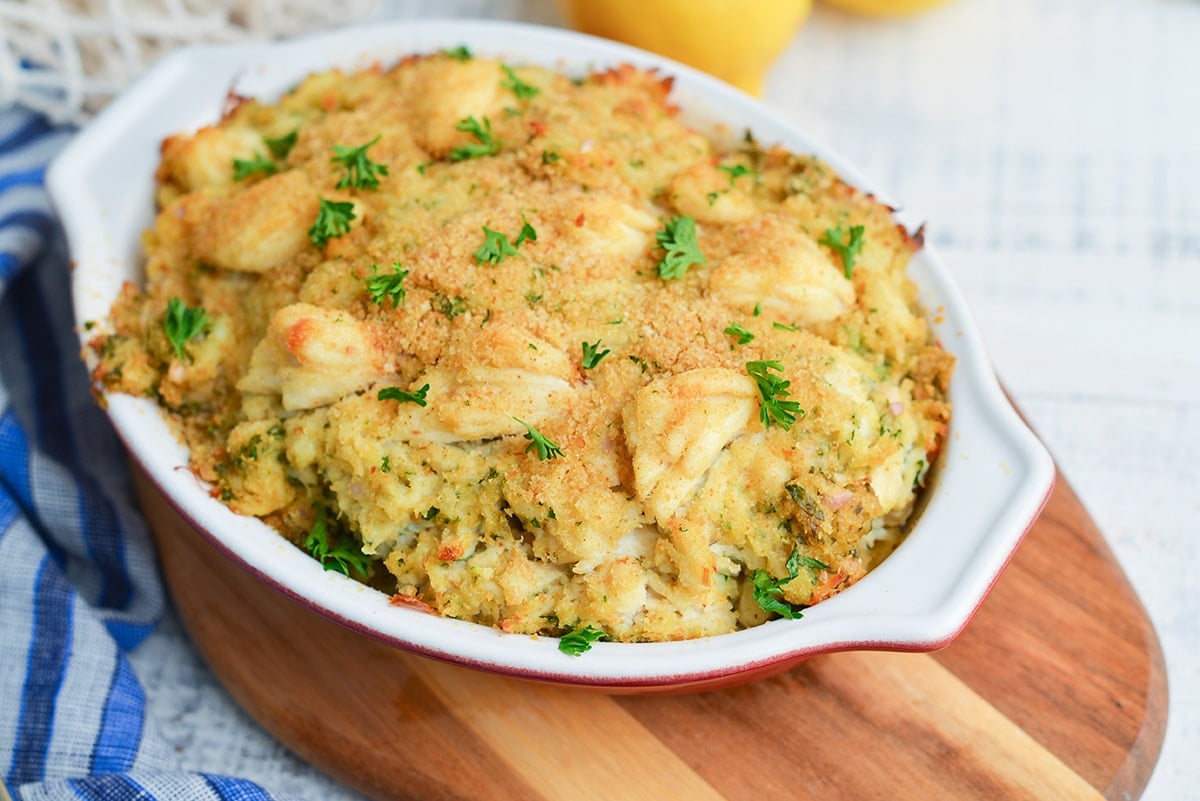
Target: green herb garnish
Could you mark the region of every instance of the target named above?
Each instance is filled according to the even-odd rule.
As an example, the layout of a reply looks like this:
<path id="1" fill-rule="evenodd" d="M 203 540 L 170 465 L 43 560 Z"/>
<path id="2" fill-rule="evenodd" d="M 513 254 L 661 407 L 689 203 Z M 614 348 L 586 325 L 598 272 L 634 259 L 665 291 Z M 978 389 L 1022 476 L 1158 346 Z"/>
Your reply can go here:
<path id="1" fill-rule="evenodd" d="M 298 136 L 298 130 L 295 130 L 283 136 L 275 138 L 264 137 L 264 143 L 275 158 L 281 160 L 286 158 L 296 143 Z"/>
<path id="2" fill-rule="evenodd" d="M 597 366 L 602 359 L 611 352 L 609 348 L 599 352 L 600 340 L 593 344 L 586 343 L 586 341 L 582 343 L 582 350 L 583 354 L 582 361 L 582 367 L 585 369 L 591 369 Z"/>
<path id="3" fill-rule="evenodd" d="M 729 175 L 729 183 L 732 188 L 737 178 L 745 176 L 753 176 L 756 180 L 759 176 L 758 172 L 741 164 L 730 166 L 720 166 L 717 168 Z"/>
<path id="4" fill-rule="evenodd" d="M 563 456 L 561 448 L 539 432 L 532 426 L 518 418 L 512 417 L 527 429 L 524 439 L 530 440 L 530 444 L 526 446 L 525 451 L 527 453 L 535 449 L 539 460 L 544 461 Z"/>
<path id="5" fill-rule="evenodd" d="M 559 639 L 558 648 L 562 653 L 574 656 L 579 656 L 591 649 L 593 643 L 608 637 L 606 633 L 590 625 L 581 628 L 572 630 Z"/>
<path id="6" fill-rule="evenodd" d="M 325 507 L 317 505 L 317 519 L 304 542 L 305 549 L 322 564 L 325 570 L 336 570 L 349 577 L 352 570 L 363 576 L 369 575 L 372 560 L 359 549 L 342 544 L 331 546 L 329 538 Z"/>
<path id="7" fill-rule="evenodd" d="M 255 153 L 254 158 L 250 160 L 234 159 L 233 164 L 234 173 L 233 177 L 235 181 L 241 181 L 255 174 L 271 175 L 279 170 L 276 164 L 259 153 Z"/>
<path id="8" fill-rule="evenodd" d="M 772 327 L 779 330 L 783 330 L 787 331 L 794 332 L 799 330 L 797 326 L 777 322 L 773 322 Z"/>
<path id="9" fill-rule="evenodd" d="M 750 578 L 754 586 L 753 595 L 754 599 L 765 611 L 777 614 L 787 619 L 798 619 L 802 617 L 803 605 L 794 605 L 782 599 L 783 586 L 797 578 L 800 565 L 816 569 L 829 569 L 824 564 L 815 559 L 801 555 L 795 548 L 786 563 L 787 577 L 779 579 L 772 578 L 765 570 L 756 569 Z"/>
<path id="10" fill-rule="evenodd" d="M 411 271 L 401 269 L 399 263 L 392 263 L 393 274 L 377 275 L 378 265 L 372 264 L 372 275 L 365 279 L 365 287 L 368 295 L 375 304 L 381 305 L 390 297 L 394 309 L 404 302 L 406 298 L 406 290 L 403 285 L 403 280 Z"/>
<path id="11" fill-rule="evenodd" d="M 427 406 L 426 396 L 430 388 L 430 384 L 426 384 L 414 392 L 403 391 L 397 387 L 387 387 L 379 390 L 377 397 L 378 401 L 390 400 L 394 400 L 401 403 L 409 402 L 414 403 L 421 407 Z"/>
<path id="12" fill-rule="evenodd" d="M 449 157 L 452 162 L 456 162 L 476 158 L 492 155 L 500 151 L 501 142 L 493 137 L 491 130 L 491 123 L 487 117 L 483 117 L 482 124 L 472 116 L 462 120 L 455 126 L 456 130 L 470 134 L 477 139 L 476 143 L 458 146 L 452 150 Z"/>
<path id="13" fill-rule="evenodd" d="M 441 51 L 444 55 L 461 62 L 465 62 L 473 59 L 473 54 L 466 45 L 460 45 L 458 47 Z"/>
<path id="14" fill-rule="evenodd" d="M 177 297 L 171 297 L 168 302 L 163 324 L 166 335 L 180 361 L 185 358 L 184 345 L 189 341 L 202 333 L 208 326 L 210 321 L 206 311 L 201 307 L 190 307 Z"/>
<path id="15" fill-rule="evenodd" d="M 384 455 L 381 460 L 380 467 L 380 472 L 387 474 L 391 471 L 390 459 L 390 455 Z"/>
<path id="16" fill-rule="evenodd" d="M 671 218 L 656 235 L 657 244 L 667 252 L 656 266 L 658 275 L 667 280 L 680 279 L 691 265 L 704 264 L 707 260 L 699 248 L 696 236 L 695 220 L 689 216 L 680 216 Z"/>
<path id="17" fill-rule="evenodd" d="M 461 296 L 451 297 L 439 294 L 434 297 L 433 303 L 436 310 L 448 318 L 452 319 L 463 314 L 467 311 L 467 304 L 466 299 Z"/>
<path id="18" fill-rule="evenodd" d="M 843 241 L 846 235 L 841 226 L 826 230 L 824 235 L 818 240 L 819 244 L 826 245 L 837 253 L 840 257 L 843 265 L 845 278 L 851 280 L 855 259 L 862 249 L 865 229 L 861 224 L 850 227 L 848 241 Z"/>
<path id="19" fill-rule="evenodd" d="M 384 164 L 373 161 L 366 155 L 368 149 L 380 140 L 381 134 L 361 146 L 355 147 L 336 145 L 332 147 L 334 154 L 330 162 L 343 165 L 347 170 L 339 181 L 335 188 L 377 189 L 379 185 L 379 176 L 388 176 L 388 167 Z"/>
<path id="20" fill-rule="evenodd" d="M 522 227 L 513 243 L 514 247 L 518 248 L 526 241 L 537 241 L 537 233 L 533 226 L 522 216 Z"/>
<path id="21" fill-rule="evenodd" d="M 329 239 L 342 236 L 349 231 L 351 221 L 355 219 L 353 202 L 330 201 L 319 197 L 319 211 L 316 219 L 308 232 L 312 244 L 316 247 L 322 247 Z"/>
<path id="22" fill-rule="evenodd" d="M 501 67 L 507 77 L 501 81 L 501 86 L 512 91 L 517 98 L 523 100 L 531 99 L 540 93 L 539 88 L 520 79 L 512 68 L 502 64 Z"/>
<path id="23" fill-rule="evenodd" d="M 506 256 L 518 254 L 516 248 L 512 245 L 504 234 L 483 226 L 485 238 L 484 244 L 473 254 L 478 264 L 482 264 L 486 262 L 496 265 L 502 262 Z"/>
<path id="24" fill-rule="evenodd" d="M 791 425 L 795 422 L 796 415 L 804 413 L 796 401 L 782 400 L 791 394 L 787 391 L 791 382 L 770 373 L 771 369 L 782 374 L 783 366 L 781 362 L 773 360 L 759 360 L 745 363 L 747 372 L 755 381 L 760 395 L 760 419 L 765 428 L 775 423 L 785 430 L 790 430 Z"/>
<path id="25" fill-rule="evenodd" d="M 755 336 L 754 334 L 737 322 L 732 322 L 724 329 L 724 333 L 735 338 L 738 345 L 745 345 L 754 340 Z"/>

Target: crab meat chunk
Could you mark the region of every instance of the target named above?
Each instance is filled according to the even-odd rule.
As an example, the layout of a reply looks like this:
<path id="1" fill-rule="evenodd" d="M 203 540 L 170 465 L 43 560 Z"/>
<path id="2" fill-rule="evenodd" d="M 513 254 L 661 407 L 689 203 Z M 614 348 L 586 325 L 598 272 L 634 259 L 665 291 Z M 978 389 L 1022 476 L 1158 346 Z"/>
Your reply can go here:
<path id="1" fill-rule="evenodd" d="M 644 502 L 648 512 L 661 524 L 675 515 L 699 483 L 711 464 L 728 444 L 745 431 L 755 414 L 756 386 L 746 374 L 723 368 L 704 368 L 653 381 L 639 391 L 624 415 L 624 431 L 632 457 L 636 495 Z"/>

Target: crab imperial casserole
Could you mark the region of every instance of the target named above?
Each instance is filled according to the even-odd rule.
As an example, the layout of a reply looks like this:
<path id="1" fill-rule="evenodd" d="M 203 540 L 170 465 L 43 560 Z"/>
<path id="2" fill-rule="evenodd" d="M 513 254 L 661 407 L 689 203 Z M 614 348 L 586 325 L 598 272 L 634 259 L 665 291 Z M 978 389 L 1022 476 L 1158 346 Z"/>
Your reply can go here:
<path id="1" fill-rule="evenodd" d="M 954 361 L 933 339 L 905 265 L 922 241 L 895 223 L 889 208 L 849 186 L 820 161 L 743 137 L 703 133 L 684 123 L 670 100 L 671 80 L 626 65 L 576 79 L 550 70 L 481 59 L 459 48 L 350 74 L 334 71 L 310 76 L 273 104 L 233 96 L 220 123 L 163 141 L 155 223 L 144 235 L 146 286 L 125 285 L 107 321 L 88 322 L 98 388 L 155 398 L 190 449 L 191 468 L 233 511 L 259 517 L 324 564 L 393 595 L 393 602 L 514 632 L 643 642 L 710 636 L 793 616 L 862 578 L 900 539 L 950 423 L 947 388 Z"/>

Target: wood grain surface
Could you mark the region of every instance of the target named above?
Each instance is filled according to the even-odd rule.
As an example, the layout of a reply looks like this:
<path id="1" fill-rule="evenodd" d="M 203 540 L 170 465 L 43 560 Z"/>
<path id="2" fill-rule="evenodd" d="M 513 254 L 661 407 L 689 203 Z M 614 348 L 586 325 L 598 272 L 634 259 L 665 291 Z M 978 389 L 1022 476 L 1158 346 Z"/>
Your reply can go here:
<path id="1" fill-rule="evenodd" d="M 853 652 L 816 657 L 785 673 L 738 687 L 694 695 L 611 696 L 483 674 L 410 655 L 352 633 L 298 605 L 240 570 L 185 524 L 140 475 L 138 493 L 155 530 L 164 574 L 181 617 L 205 660 L 239 703 L 288 747 L 341 781 L 377 799 L 664 799 L 758 801 L 768 798 L 873 799 L 1131 799 L 1139 797 L 1153 769 L 1164 735 L 1167 699 L 1164 667 L 1155 631 L 1096 527 L 1061 476 L 1042 516 L 966 631 L 952 646 L 934 654 Z"/>

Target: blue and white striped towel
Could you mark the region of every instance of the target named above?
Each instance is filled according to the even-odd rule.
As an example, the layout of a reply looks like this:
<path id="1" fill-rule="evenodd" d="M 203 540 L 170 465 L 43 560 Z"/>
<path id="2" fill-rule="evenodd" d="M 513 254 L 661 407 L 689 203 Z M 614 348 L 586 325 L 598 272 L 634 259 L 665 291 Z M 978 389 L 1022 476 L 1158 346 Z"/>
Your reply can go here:
<path id="1" fill-rule="evenodd" d="M 286 798 L 245 779 L 183 771 L 146 714 L 145 692 L 125 656 L 152 632 L 164 612 L 164 597 L 145 525 L 135 508 L 121 446 L 103 414 L 93 402 L 73 328 L 66 247 L 42 187 L 46 164 L 72 134 L 27 111 L 0 110 L 0 777 L 9 794 L 22 801 L 104 800 L 127 801 L 254 801 Z"/>

